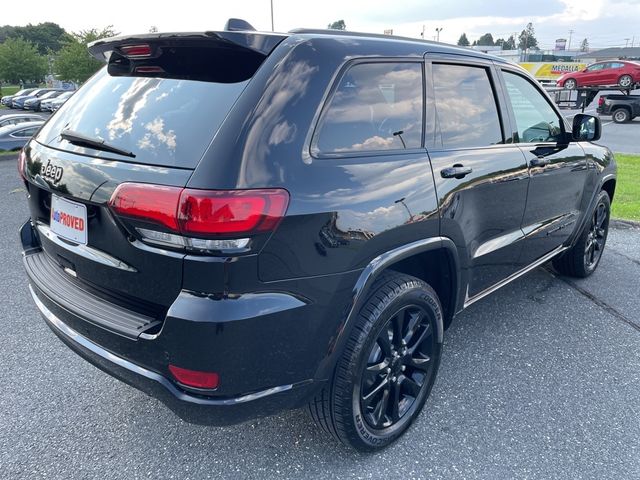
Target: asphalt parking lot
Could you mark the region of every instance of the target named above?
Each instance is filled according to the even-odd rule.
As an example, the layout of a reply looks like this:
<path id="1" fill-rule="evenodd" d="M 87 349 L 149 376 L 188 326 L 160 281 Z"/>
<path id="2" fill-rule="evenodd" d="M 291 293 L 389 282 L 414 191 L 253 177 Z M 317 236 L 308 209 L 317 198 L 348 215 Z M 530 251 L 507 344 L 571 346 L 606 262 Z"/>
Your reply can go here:
<path id="1" fill-rule="evenodd" d="M 0 478 L 96 479 L 127 478 L 358 478 L 491 479 L 514 478 L 575 479 L 640 478 L 640 298 L 637 287 L 640 276 L 640 230 L 625 226 L 612 230 L 599 270 L 588 280 L 576 281 L 559 278 L 541 268 L 475 305 L 459 316 L 447 333 L 441 370 L 427 407 L 414 426 L 397 444 L 374 456 L 349 452 L 317 432 L 304 411 L 295 411 L 227 428 L 193 426 L 182 422 L 158 402 L 104 374 L 72 353 L 49 331 L 31 301 L 21 263 L 16 229 L 28 217 L 25 199 L 12 159 L 0 159 L 0 211 L 5 225 L 0 231 L 1 250 L 0 353 Z"/>
<path id="2" fill-rule="evenodd" d="M 611 116 L 601 116 L 602 126 L 602 137 L 597 143 L 608 146 L 613 152 L 632 153 L 640 153 L 640 141 L 637 140 L 640 133 L 640 117 L 637 118 L 630 122 L 623 124 L 617 124 L 613 122 Z M 591 104 L 586 108 L 584 113 L 592 115 L 598 115 L 596 111 L 599 97 L 598 95 Z M 563 109 L 562 112 L 566 117 L 571 118 L 577 113 L 582 112 L 579 110 Z M 635 90 L 630 93 L 633 95 L 640 95 L 640 90 Z M 609 94 L 615 94 L 620 92 L 613 91 Z"/>

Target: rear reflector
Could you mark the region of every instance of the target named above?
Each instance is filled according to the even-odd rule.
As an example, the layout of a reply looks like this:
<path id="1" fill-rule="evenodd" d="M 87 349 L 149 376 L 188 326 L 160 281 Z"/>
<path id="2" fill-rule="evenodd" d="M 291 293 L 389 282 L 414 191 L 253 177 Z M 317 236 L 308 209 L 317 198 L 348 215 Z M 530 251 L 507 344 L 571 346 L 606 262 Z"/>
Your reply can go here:
<path id="1" fill-rule="evenodd" d="M 199 237 L 223 237 L 230 238 L 266 232 L 274 230 L 284 215 L 288 206 L 289 196 L 288 191 L 281 189 L 228 190 L 198 190 L 185 188 L 133 183 L 123 183 L 116 188 L 109 202 L 109 206 L 119 215 L 161 225 L 169 230 L 183 235 Z"/>
<path id="2" fill-rule="evenodd" d="M 169 365 L 169 370 L 175 379 L 181 384 L 190 387 L 204 389 L 214 389 L 218 387 L 219 381 L 219 375 L 214 372 L 205 372 L 186 369 L 172 365 Z"/>

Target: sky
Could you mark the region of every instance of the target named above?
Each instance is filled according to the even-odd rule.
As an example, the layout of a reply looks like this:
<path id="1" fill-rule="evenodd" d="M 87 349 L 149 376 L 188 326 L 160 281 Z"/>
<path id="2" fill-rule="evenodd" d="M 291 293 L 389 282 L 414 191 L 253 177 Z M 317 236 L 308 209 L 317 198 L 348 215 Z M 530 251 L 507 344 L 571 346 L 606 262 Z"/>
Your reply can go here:
<path id="1" fill-rule="evenodd" d="M 455 43 L 464 31 L 471 42 L 488 31 L 496 38 L 508 36 L 522 30 L 528 22 L 532 22 L 541 48 L 552 49 L 557 38 L 570 38 L 574 48 L 587 38 L 591 48 L 632 45 L 640 46 L 640 0 L 438 0 L 318 0 L 314 2 L 295 0 L 273 0 L 275 30 L 280 32 L 300 27 L 323 28 L 335 20 L 344 19 L 348 30 L 379 33 L 392 28 L 394 34 L 419 38 L 424 27 L 424 39 L 434 39 L 436 28 L 441 28 L 440 42 Z M 0 22 L 15 25 L 52 21 L 71 31 L 76 31 L 113 25 L 115 30 L 124 34 L 145 33 L 154 25 L 160 31 L 188 31 L 221 30 L 229 17 L 244 18 L 259 30 L 271 30 L 270 0 L 237 0 L 230 2 L 187 0 L 172 2 L 165 0 L 111 0 L 98 2 L 90 0 L 68 0 L 61 2 L 35 0 L 26 8 L 16 8 Z"/>

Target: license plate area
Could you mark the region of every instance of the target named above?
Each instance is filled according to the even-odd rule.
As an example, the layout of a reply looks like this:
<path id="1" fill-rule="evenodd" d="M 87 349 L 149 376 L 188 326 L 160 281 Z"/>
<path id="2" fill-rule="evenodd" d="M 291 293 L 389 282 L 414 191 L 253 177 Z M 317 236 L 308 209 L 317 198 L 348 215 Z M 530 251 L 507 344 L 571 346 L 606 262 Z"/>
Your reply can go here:
<path id="1" fill-rule="evenodd" d="M 87 216 L 87 210 L 86 205 L 63 198 L 52 194 L 51 199 L 50 222 L 50 228 L 52 232 L 62 238 L 78 244 L 86 245 L 88 241 Z"/>

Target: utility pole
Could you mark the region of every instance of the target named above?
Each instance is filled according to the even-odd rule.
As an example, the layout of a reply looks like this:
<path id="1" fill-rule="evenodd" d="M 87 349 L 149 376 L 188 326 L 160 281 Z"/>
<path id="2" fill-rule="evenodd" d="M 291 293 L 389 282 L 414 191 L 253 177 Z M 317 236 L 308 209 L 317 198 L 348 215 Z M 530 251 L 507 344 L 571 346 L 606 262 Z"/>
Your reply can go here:
<path id="1" fill-rule="evenodd" d="M 273 0 L 271 0 L 270 5 L 271 3 L 271 27 L 273 33 L 274 31 L 274 21 L 273 4 Z"/>
<path id="2" fill-rule="evenodd" d="M 625 38 L 625 43 L 626 41 L 625 46 L 626 49 L 628 47 L 628 45 L 630 38 Z"/>
<path id="3" fill-rule="evenodd" d="M 569 37 L 567 50 L 570 51 L 571 47 L 571 43 L 572 35 L 574 32 L 574 31 L 575 30 L 571 29 L 569 31 Z"/>
<path id="4" fill-rule="evenodd" d="M 422 27 L 421 38 L 424 39 L 425 30 L 425 26 L 424 23 Z"/>
<path id="5" fill-rule="evenodd" d="M 442 27 L 438 27 L 435 29 L 437 34 L 437 40 L 435 41 L 439 42 L 440 33 L 443 29 Z"/>

